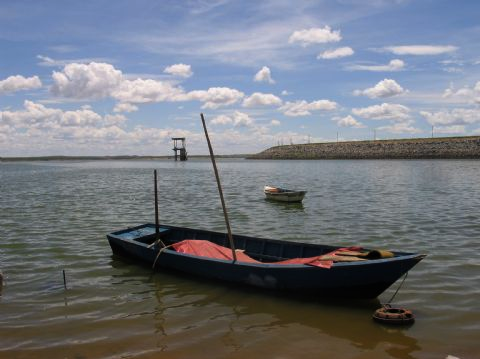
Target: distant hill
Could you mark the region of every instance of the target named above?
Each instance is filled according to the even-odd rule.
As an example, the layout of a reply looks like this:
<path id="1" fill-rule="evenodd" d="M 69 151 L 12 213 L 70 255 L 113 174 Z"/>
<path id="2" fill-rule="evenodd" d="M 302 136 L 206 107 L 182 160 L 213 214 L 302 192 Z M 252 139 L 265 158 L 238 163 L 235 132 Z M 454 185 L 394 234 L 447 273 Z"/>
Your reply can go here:
<path id="1" fill-rule="evenodd" d="M 480 136 L 462 137 L 425 138 L 409 139 L 385 140 L 334 142 L 276 146 L 254 155 L 247 156 L 248 159 L 402 159 L 467 158 L 480 159 Z"/>

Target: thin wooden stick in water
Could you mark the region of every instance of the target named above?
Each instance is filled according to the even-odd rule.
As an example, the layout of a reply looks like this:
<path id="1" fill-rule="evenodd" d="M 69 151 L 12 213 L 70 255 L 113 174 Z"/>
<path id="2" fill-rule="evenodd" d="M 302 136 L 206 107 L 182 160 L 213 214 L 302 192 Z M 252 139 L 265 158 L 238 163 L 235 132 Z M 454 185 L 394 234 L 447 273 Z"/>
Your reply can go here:
<path id="1" fill-rule="evenodd" d="M 201 118 L 206 138 L 208 145 L 210 156 L 214 170 L 215 175 L 218 189 L 220 197 L 226 224 L 230 246 L 232 251 L 233 261 L 236 262 L 237 260 L 235 249 L 228 216 L 225 203 L 222 189 L 218 172 L 210 140 L 208 134 L 203 113 L 201 113 Z"/>
<path id="2" fill-rule="evenodd" d="M 155 206 L 155 236 L 156 242 L 154 243 L 160 243 L 165 248 L 165 244 L 161 241 L 159 231 L 159 219 L 158 204 L 158 200 L 157 179 L 157 171 L 155 168 L 154 173 L 154 186 Z"/>
<path id="3" fill-rule="evenodd" d="M 66 276 L 64 268 L 62 271 L 63 275 L 64 288 L 65 290 L 67 289 Z"/>

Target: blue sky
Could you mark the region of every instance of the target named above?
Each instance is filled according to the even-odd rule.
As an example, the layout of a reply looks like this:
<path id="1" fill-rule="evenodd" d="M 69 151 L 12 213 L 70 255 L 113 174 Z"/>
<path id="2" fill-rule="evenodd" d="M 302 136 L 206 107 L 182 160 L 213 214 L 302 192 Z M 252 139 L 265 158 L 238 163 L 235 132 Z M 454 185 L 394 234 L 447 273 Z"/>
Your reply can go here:
<path id="1" fill-rule="evenodd" d="M 254 153 L 278 144 L 337 141 L 374 139 L 425 137 L 436 136 L 480 135 L 480 1 L 407 0 L 267 1 L 148 1 L 144 0 L 128 1 L 12 1 L 0 0 L 0 156 L 65 155 L 166 155 L 173 154 L 171 137 L 187 137 L 187 150 L 192 154 L 208 154 L 199 114 L 204 113 L 216 154 Z"/>

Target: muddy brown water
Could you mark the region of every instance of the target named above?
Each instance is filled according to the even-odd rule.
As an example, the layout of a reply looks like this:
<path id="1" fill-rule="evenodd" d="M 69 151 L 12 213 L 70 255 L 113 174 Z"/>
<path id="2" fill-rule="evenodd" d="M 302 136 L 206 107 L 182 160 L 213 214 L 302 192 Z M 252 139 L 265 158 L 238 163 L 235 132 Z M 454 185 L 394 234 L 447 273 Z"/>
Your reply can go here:
<path id="1" fill-rule="evenodd" d="M 399 284 L 394 285 L 376 300 L 364 302 L 334 301 L 319 297 L 287 296 L 187 277 L 173 273 L 153 273 L 148 269 L 112 256 L 105 234 L 114 230 L 153 221 L 153 169 L 159 170 L 160 210 L 161 223 L 224 231 L 223 215 L 210 162 L 206 160 L 190 160 L 184 163 L 169 161 L 79 161 L 0 163 L 0 266 L 5 282 L 0 298 L 0 358 L 445 358 L 449 355 L 461 358 L 478 358 L 480 353 L 479 272 L 480 202 L 480 161 L 456 160 L 410 161 L 256 161 L 223 159 L 217 161 L 234 233 L 280 239 L 418 252 L 429 255 L 410 272 L 393 303 L 415 311 L 416 323 L 409 327 L 386 327 L 370 320 L 374 310 L 393 295 Z M 261 190 L 267 184 L 308 190 L 302 205 L 295 205 L 267 202 Z M 66 274 L 67 289 L 64 288 L 62 269 Z"/>

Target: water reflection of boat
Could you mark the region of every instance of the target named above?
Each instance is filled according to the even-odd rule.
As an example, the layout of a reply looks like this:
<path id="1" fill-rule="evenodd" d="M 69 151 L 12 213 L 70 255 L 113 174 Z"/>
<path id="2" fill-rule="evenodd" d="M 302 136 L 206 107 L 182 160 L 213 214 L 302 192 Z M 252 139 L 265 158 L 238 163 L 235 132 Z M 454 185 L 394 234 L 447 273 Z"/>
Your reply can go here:
<path id="1" fill-rule="evenodd" d="M 267 199 L 280 202 L 291 203 L 298 203 L 302 201 L 304 197 L 307 192 L 305 191 L 298 191 L 271 186 L 264 186 L 264 193 Z"/>
<path id="2" fill-rule="evenodd" d="M 401 252 L 392 252 L 390 258 L 375 257 L 371 259 L 343 256 L 344 248 L 322 245 L 235 235 L 233 237 L 235 252 L 224 246 L 228 243 L 227 234 L 217 232 L 165 225 L 144 224 L 139 226 L 110 233 L 107 237 L 114 254 L 133 259 L 156 269 L 173 269 L 190 275 L 259 287 L 284 291 L 312 293 L 316 295 L 349 298 L 376 298 L 422 259 L 423 255 Z M 370 250 L 362 253 L 375 253 Z"/>
<path id="3" fill-rule="evenodd" d="M 286 213 L 287 212 L 294 213 L 303 212 L 305 208 L 303 202 L 290 202 L 268 201 L 270 206 L 277 209 L 278 211 Z"/>
<path id="4" fill-rule="evenodd" d="M 318 356 L 318 351 L 336 353 L 335 357 L 358 357 L 359 352 L 364 354 L 376 352 L 380 358 L 386 356 L 393 358 L 404 359 L 413 359 L 412 353 L 421 350 L 416 339 L 407 335 L 406 331 L 398 329 L 387 329 L 372 322 L 370 318 L 373 310 L 379 306 L 378 300 L 357 302 L 323 300 L 316 298 L 293 295 L 273 297 L 263 292 L 247 289 L 240 290 L 234 286 L 218 286 L 210 282 L 199 283 L 190 279 L 164 273 L 151 278 L 156 288 L 157 304 L 154 317 L 156 332 L 162 336 L 157 345 L 173 350 L 189 338 L 188 344 L 192 346 L 191 353 L 183 352 L 185 356 L 194 355 L 195 348 L 211 345 L 228 358 L 230 353 L 244 354 L 268 351 L 270 357 L 287 357 L 306 358 Z M 283 350 L 294 351 L 300 344 L 303 349 L 295 356 Z M 282 335 L 297 342 L 277 342 Z M 189 333 L 209 333 L 200 336 L 196 342 Z M 272 340 L 278 343 L 272 346 Z"/>

